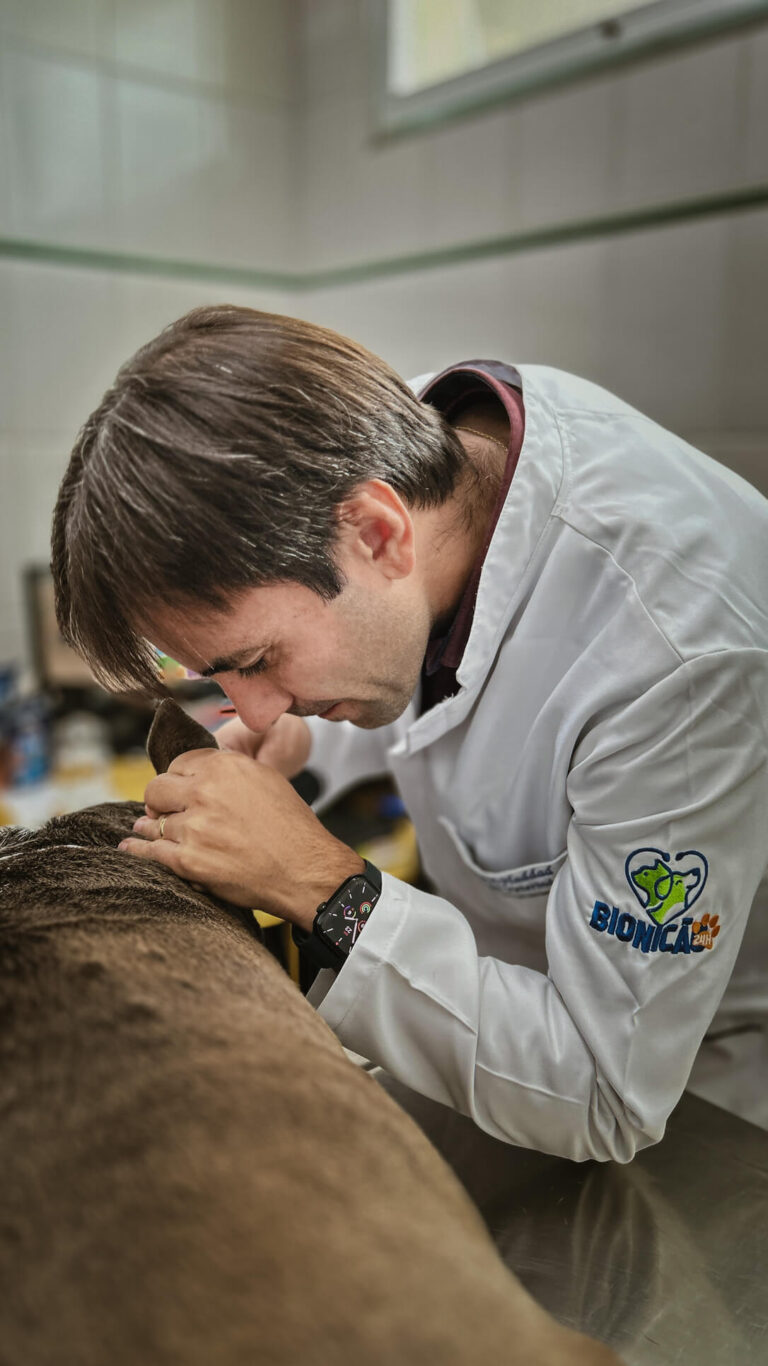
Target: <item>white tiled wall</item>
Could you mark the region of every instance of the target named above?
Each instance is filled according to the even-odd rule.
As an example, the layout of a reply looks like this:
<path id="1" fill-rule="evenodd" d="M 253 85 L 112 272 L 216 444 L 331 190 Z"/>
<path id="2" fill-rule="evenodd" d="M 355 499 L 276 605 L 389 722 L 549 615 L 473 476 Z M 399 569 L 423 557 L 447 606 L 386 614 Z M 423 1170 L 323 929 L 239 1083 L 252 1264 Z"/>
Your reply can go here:
<path id="1" fill-rule="evenodd" d="M 4 40 L 19 39 L 63 54 L 70 53 L 82 58 L 111 58 L 113 51 L 113 6 L 100 0 L 3 0 L 0 16 L 2 21 L 1 29 Z"/>
<path id="2" fill-rule="evenodd" d="M 317 229 L 311 252 L 316 263 L 327 266 L 387 256 L 388 229 L 396 232 L 404 250 L 494 236 L 734 190 L 768 179 L 768 25 L 727 34 L 465 117 L 457 122 L 388 141 L 374 139 L 368 71 L 368 38 L 359 0 L 306 0 L 305 61 L 309 108 L 306 137 L 310 167 L 306 182 L 306 218 Z"/>
<path id="3" fill-rule="evenodd" d="M 619 236 L 427 271 L 314 293 L 302 305 L 302 314 L 357 338 L 410 377 L 474 355 L 549 364 L 579 373 L 607 387 L 737 471 L 768 495 L 768 407 L 764 326 L 768 285 L 768 209 Z"/>
<path id="4" fill-rule="evenodd" d="M 305 58 L 308 97 L 304 218 L 312 231 L 311 258 L 325 268 L 442 248 L 768 185 L 768 24 L 741 30 L 388 142 L 372 137 L 365 28 L 357 0 L 306 1 Z M 548 362 L 590 376 L 707 449 L 768 492 L 768 396 L 764 318 L 768 301 L 768 209 L 757 209 L 620 234 L 599 234 L 592 240 L 325 290 L 308 297 L 302 311 L 364 341 L 410 375 L 475 354 Z"/>
<path id="5" fill-rule="evenodd" d="M 278 0 L 0 0 L 0 230 L 5 235 L 51 244 L 81 245 L 184 260 L 284 268 L 294 260 L 291 160 L 299 95 L 297 29 L 290 5 Z"/>
<path id="6" fill-rule="evenodd" d="M 385 143 L 372 135 L 364 0 L 0 0 L 0 237 L 263 270 L 305 272 L 396 257 L 768 182 L 768 24 Z M 764 324 L 768 282 L 768 210 L 760 209 L 297 294 L 0 259 L 0 660 L 23 649 L 19 565 L 47 558 L 50 511 L 75 433 L 123 360 L 162 326 L 198 302 L 227 300 L 308 316 L 361 339 L 407 375 L 480 354 L 557 364 L 602 382 L 768 490 L 768 410 Z"/>
<path id="7" fill-rule="evenodd" d="M 130 254 L 283 270 L 294 263 L 294 129 L 299 103 L 296 28 L 284 0 L 0 0 L 0 235 L 60 247 L 87 247 Z M 278 293 L 63 266 L 26 264 L 0 259 L 0 661 L 25 652 L 20 568 L 29 561 L 48 561 L 51 508 L 75 435 L 124 359 L 165 324 L 196 304 L 226 300 L 285 311 L 294 303 Z"/>
<path id="8" fill-rule="evenodd" d="M 27 656 L 22 595 L 22 567 L 28 563 L 48 563 L 50 523 L 58 486 L 78 429 L 113 379 L 119 365 L 150 337 L 190 308 L 207 303 L 229 302 L 285 312 L 295 309 L 293 296 L 228 287 L 88 270 L 0 262 L 0 490 L 0 661 Z"/>
<path id="9" fill-rule="evenodd" d="M 0 75 L 4 121 L 7 131 L 7 157 L 3 179 L 7 187 L 9 215 L 3 227 L 10 235 L 39 241 L 104 243 L 109 226 L 109 193 L 112 178 L 107 173 L 105 112 L 107 84 L 101 70 L 87 69 L 38 50 L 28 50 L 4 43 L 0 57 Z"/>

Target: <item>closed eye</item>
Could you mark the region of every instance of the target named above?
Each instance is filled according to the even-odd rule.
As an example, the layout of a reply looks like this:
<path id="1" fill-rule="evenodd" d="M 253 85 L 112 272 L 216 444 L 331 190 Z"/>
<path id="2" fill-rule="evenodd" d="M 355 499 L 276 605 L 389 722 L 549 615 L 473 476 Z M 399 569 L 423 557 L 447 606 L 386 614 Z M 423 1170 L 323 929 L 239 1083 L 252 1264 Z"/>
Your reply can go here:
<path id="1" fill-rule="evenodd" d="M 240 668 L 236 671 L 240 677 L 250 677 L 259 674 L 267 668 L 266 657 L 262 656 L 259 660 L 248 666 Z"/>

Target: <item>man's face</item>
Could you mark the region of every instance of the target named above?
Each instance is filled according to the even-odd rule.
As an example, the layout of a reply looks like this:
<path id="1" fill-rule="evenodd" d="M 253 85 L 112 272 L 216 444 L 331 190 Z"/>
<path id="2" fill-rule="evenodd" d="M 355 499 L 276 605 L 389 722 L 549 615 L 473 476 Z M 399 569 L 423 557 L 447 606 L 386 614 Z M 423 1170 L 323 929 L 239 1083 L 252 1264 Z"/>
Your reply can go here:
<path id="1" fill-rule="evenodd" d="M 324 715 L 331 720 L 347 720 L 366 729 L 389 724 L 404 711 L 416 687 L 430 630 L 429 610 L 410 577 L 395 581 L 358 573 L 354 564 L 347 566 L 348 579 L 340 595 L 328 603 L 302 585 L 287 583 L 249 589 L 230 598 L 230 611 L 191 606 L 183 611 L 166 609 L 142 629 L 158 648 L 194 672 L 212 674 L 230 699 L 243 723 L 254 731 L 264 731 L 285 712 L 299 716 Z"/>

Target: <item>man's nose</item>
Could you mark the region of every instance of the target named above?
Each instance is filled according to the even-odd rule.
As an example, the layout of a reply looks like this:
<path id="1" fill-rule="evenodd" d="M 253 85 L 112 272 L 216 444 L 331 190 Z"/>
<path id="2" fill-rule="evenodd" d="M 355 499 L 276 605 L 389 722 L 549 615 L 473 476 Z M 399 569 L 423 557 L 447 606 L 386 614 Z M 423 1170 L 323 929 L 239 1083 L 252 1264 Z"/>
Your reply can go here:
<path id="1" fill-rule="evenodd" d="M 265 679 L 255 678 L 253 679 L 233 681 L 226 688 L 227 694 L 236 709 L 240 719 L 248 729 L 256 732 L 265 730 L 275 722 L 292 704 L 294 700 L 292 694 L 274 686 Z"/>

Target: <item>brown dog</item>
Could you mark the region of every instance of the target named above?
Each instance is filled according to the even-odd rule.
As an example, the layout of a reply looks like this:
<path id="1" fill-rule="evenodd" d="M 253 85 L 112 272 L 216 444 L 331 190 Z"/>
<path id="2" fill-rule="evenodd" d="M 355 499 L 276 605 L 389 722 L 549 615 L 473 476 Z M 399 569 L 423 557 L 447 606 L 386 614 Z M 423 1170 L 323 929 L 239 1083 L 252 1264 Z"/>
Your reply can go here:
<path id="1" fill-rule="evenodd" d="M 116 851 L 142 809 L 133 803 L 102 806 L 56 819 L 38 833 L 10 829 L 0 834 L 0 1172 L 0 1366 L 433 1366 L 574 1366 L 609 1366 L 617 1360 L 609 1350 L 555 1324 L 504 1268 L 472 1203 L 416 1125 L 343 1052 L 338 1042 L 237 913 L 152 863 Z M 215 741 L 165 703 L 155 722 L 151 751 L 160 770 L 185 749 Z"/>

